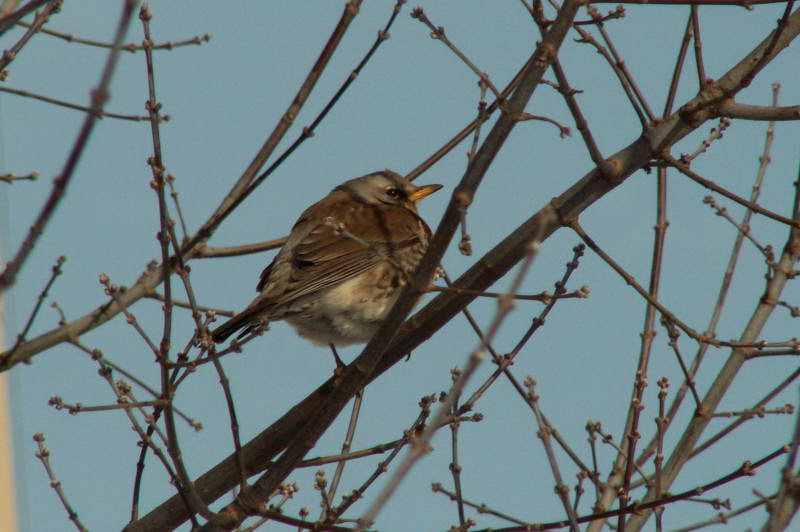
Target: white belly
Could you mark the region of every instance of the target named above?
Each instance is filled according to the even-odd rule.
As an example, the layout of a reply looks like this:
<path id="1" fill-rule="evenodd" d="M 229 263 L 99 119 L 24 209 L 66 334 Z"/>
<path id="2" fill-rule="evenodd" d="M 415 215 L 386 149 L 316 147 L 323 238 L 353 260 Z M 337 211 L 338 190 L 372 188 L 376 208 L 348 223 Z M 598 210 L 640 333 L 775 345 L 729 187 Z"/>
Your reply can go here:
<path id="1" fill-rule="evenodd" d="M 368 342 L 376 332 L 398 298 L 400 290 L 389 286 L 383 287 L 370 275 L 361 275 L 332 288 L 321 295 L 305 310 L 286 319 L 287 322 L 295 328 L 299 335 L 317 344 L 341 346 Z M 364 290 L 365 285 L 369 286 L 369 290 Z"/>

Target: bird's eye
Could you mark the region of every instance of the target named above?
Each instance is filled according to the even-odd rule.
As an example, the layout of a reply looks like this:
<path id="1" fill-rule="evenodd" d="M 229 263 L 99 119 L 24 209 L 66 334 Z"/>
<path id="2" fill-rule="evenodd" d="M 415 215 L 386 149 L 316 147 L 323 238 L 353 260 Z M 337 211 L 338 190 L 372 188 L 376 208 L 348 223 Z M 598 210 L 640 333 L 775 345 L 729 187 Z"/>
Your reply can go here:
<path id="1" fill-rule="evenodd" d="M 399 197 L 400 193 L 398 189 L 393 187 L 387 187 L 386 192 L 387 196 L 394 198 Z"/>

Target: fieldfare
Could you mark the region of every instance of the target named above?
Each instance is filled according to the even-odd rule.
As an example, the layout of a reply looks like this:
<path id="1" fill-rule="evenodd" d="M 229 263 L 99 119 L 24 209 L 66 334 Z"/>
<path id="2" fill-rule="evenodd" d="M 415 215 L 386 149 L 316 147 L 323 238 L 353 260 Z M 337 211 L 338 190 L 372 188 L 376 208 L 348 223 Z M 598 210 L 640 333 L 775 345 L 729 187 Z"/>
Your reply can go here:
<path id="1" fill-rule="evenodd" d="M 259 294 L 247 308 L 213 331 L 213 340 L 218 343 L 243 328 L 241 336 L 271 321 L 285 320 L 303 337 L 319 345 L 330 344 L 339 363 L 334 347 L 368 342 L 392 308 L 409 276 L 413 274 L 428 246 L 432 231 L 417 213 L 417 202 L 441 188 L 438 184 L 416 186 L 396 173 L 386 170 L 349 180 L 333 189 L 331 193 L 307 209 L 294 225 L 286 243 L 262 273 L 257 288 Z"/>

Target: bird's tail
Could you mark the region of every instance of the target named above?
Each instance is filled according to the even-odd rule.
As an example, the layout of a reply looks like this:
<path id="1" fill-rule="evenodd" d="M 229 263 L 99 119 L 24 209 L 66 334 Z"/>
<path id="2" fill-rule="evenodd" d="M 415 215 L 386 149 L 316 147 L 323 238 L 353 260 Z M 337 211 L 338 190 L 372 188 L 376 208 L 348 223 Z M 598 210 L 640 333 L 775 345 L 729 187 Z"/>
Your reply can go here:
<path id="1" fill-rule="evenodd" d="M 223 342 L 229 337 L 241 329 L 245 329 L 239 337 L 240 338 L 250 332 L 258 324 L 258 320 L 254 318 L 256 313 L 251 311 L 245 310 L 221 325 L 211 333 L 212 338 L 215 343 L 219 343 Z"/>

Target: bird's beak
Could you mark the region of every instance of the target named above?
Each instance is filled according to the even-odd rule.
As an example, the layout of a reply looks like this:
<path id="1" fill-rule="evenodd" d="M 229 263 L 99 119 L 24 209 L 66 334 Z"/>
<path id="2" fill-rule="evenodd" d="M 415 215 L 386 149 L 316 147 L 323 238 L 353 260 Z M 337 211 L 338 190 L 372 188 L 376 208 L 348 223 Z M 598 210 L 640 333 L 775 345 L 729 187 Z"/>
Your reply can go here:
<path id="1" fill-rule="evenodd" d="M 417 202 L 442 188 L 443 186 L 439 184 L 431 184 L 427 185 L 424 185 L 417 188 L 409 195 L 409 199 L 416 203 Z"/>

